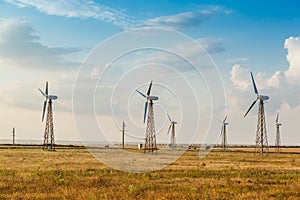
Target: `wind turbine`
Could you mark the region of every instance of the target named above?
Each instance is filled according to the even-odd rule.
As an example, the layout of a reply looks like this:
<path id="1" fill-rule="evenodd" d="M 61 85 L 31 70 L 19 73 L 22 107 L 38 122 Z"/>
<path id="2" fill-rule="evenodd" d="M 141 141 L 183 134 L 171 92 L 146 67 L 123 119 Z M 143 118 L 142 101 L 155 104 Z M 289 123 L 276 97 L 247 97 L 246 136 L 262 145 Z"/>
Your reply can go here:
<path id="1" fill-rule="evenodd" d="M 219 120 L 222 125 L 221 128 L 222 142 L 221 146 L 222 146 L 224 151 L 226 151 L 227 145 L 227 136 L 226 127 L 228 124 L 228 122 L 226 122 L 227 117 L 226 115 L 223 121 L 221 121 Z"/>
<path id="2" fill-rule="evenodd" d="M 269 97 L 265 95 L 261 95 L 259 94 L 253 77 L 252 72 L 250 72 L 251 76 L 252 83 L 253 85 L 254 91 L 257 97 L 256 99 L 251 105 L 245 114 L 244 117 L 246 117 L 246 116 L 258 100 L 259 102 L 259 108 L 257 125 L 256 138 L 256 152 L 260 152 L 261 156 L 262 156 L 269 151 L 267 137 L 266 124 L 265 119 L 264 106 L 264 102 L 269 99 Z"/>
<path id="3" fill-rule="evenodd" d="M 152 80 L 151 82 L 146 95 L 141 92 L 137 90 L 136 90 L 142 97 L 146 98 L 144 114 L 144 124 L 146 120 L 146 114 L 147 116 L 147 122 L 146 135 L 145 139 L 144 154 L 147 150 L 151 155 L 154 151 L 154 149 L 157 153 L 156 139 L 155 128 L 154 116 L 153 109 L 153 101 L 159 100 L 157 96 L 152 96 L 150 95 L 152 86 Z M 148 116 L 147 114 L 148 112 Z"/>
<path id="4" fill-rule="evenodd" d="M 175 124 L 177 124 L 177 122 L 171 119 L 168 113 L 167 114 L 168 118 L 171 123 L 169 127 L 167 135 L 170 133 L 170 129 L 171 131 L 171 136 L 170 145 L 172 148 L 173 150 L 175 147 Z"/>
<path id="5" fill-rule="evenodd" d="M 123 120 L 121 132 L 122 132 L 122 148 L 124 151 L 125 147 L 125 123 Z"/>
<path id="6" fill-rule="evenodd" d="M 276 124 L 275 122 L 276 128 L 276 135 L 275 144 L 275 148 L 277 148 L 277 152 L 280 152 L 280 147 L 281 143 L 280 136 L 280 126 L 282 126 L 282 124 L 278 122 L 279 117 L 279 113 L 278 111 L 276 118 Z"/>
<path id="7" fill-rule="evenodd" d="M 46 150 L 54 150 L 55 146 L 54 139 L 54 134 L 53 115 L 52 104 L 52 100 L 56 100 L 58 97 L 54 95 L 49 95 L 48 92 L 48 82 L 46 82 L 46 86 L 45 91 L 44 93 L 39 87 L 38 89 L 45 98 L 42 115 L 42 122 L 44 119 L 45 113 L 48 103 L 47 116 L 44 135 L 43 149 Z"/>

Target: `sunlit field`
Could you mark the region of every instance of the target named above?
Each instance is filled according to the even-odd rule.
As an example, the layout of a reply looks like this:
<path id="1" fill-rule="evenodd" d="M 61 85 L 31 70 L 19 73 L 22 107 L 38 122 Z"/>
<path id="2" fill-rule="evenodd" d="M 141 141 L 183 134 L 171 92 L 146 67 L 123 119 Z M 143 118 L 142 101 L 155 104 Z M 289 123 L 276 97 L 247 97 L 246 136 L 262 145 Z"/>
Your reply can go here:
<path id="1" fill-rule="evenodd" d="M 243 199 L 300 199 L 300 153 L 294 153 L 300 149 L 282 149 L 282 153 L 278 154 L 272 153 L 268 156 L 261 157 L 249 151 L 244 152 L 239 149 L 232 149 L 228 152 L 214 151 L 203 158 L 199 158 L 199 150 L 189 150 L 174 163 L 158 171 L 145 173 L 127 173 L 108 168 L 92 156 L 87 150 L 74 148 L 64 149 L 57 149 L 54 153 L 35 148 L 18 148 L 14 149 L 3 147 L 0 151 L 0 199 L 143 199 Z"/>

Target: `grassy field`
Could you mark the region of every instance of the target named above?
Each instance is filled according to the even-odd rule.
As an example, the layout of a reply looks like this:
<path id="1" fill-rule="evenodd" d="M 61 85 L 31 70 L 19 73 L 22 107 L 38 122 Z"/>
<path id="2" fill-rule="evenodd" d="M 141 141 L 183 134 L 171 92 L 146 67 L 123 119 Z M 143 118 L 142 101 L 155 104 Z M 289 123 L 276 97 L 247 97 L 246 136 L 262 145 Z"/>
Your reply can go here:
<path id="1" fill-rule="evenodd" d="M 219 152 L 212 152 L 204 158 L 200 159 L 198 155 L 199 151 L 192 150 L 187 152 L 174 163 L 159 171 L 138 174 L 121 172 L 109 168 L 98 162 L 86 149 L 60 149 L 55 152 L 49 152 L 38 149 L 0 149 L 0 199 L 98 199 L 222 199 L 300 199 L 300 154 L 292 153 L 271 154 L 263 158 L 252 153 L 239 151 Z"/>

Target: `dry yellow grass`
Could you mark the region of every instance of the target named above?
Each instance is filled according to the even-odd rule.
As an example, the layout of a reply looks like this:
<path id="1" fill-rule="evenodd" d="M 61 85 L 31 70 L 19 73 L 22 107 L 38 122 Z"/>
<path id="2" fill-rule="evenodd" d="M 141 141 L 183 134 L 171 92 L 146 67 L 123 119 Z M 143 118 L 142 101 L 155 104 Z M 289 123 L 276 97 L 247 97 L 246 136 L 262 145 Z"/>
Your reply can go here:
<path id="1" fill-rule="evenodd" d="M 60 149 L 55 152 L 49 152 L 38 149 L 0 149 L 0 199 L 142 199 L 242 199 L 300 199 L 300 154 L 292 154 L 288 153 L 274 154 L 262 158 L 252 153 L 242 152 L 212 152 L 206 157 L 200 160 L 198 151 L 189 151 L 176 161 L 167 167 L 158 171 L 138 174 L 117 171 L 104 166 L 84 149 Z"/>

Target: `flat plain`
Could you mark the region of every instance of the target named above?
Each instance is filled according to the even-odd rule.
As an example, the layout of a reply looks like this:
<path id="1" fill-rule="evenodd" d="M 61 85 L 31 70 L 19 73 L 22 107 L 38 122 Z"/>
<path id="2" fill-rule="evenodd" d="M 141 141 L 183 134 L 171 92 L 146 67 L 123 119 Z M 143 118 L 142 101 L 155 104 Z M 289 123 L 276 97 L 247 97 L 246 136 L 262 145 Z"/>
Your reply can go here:
<path id="1" fill-rule="evenodd" d="M 92 156 L 88 150 L 75 148 L 57 149 L 54 153 L 35 148 L 10 148 L 2 147 L 0 151 L 0 199 L 108 199 L 300 199 L 300 158 L 299 149 L 282 149 L 281 153 L 271 153 L 267 156 L 261 157 L 249 150 L 237 149 L 232 149 L 226 152 L 213 150 L 206 157 L 200 158 L 198 150 L 189 150 L 175 162 L 158 171 L 142 173 L 131 173 L 118 171 L 107 167 Z"/>

